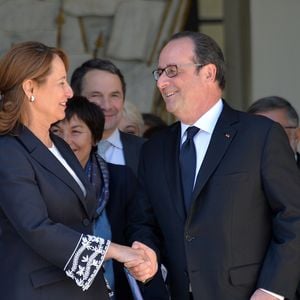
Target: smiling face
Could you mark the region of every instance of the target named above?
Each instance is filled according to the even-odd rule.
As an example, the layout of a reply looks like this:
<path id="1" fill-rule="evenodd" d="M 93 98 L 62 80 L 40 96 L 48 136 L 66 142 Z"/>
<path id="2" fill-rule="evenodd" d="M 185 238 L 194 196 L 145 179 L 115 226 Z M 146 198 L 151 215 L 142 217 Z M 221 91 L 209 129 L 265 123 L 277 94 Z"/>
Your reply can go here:
<path id="1" fill-rule="evenodd" d="M 171 113 L 175 115 L 178 119 L 187 124 L 192 124 L 214 104 L 218 101 L 221 95 L 221 91 L 215 79 L 216 75 L 216 67 L 212 64 L 208 64 L 201 67 L 197 70 L 193 41 L 189 38 L 186 37 L 172 40 L 163 48 L 159 57 L 158 69 L 163 69 L 171 65 L 176 65 L 178 70 L 178 74 L 170 79 L 164 71 L 157 81 L 157 85 L 166 104 L 166 109 Z"/>
<path id="2" fill-rule="evenodd" d="M 54 55 L 51 65 L 51 67 L 49 75 L 45 77 L 45 80 L 39 83 L 33 80 L 27 80 L 24 84 L 26 91 L 30 90 L 35 99 L 34 102 L 27 103 L 29 114 L 29 123 L 30 119 L 44 127 L 49 128 L 51 124 L 65 118 L 65 109 L 67 100 L 73 96 L 73 92 L 67 81 L 67 76 L 65 66 L 63 62 L 59 56 Z"/>
<path id="3" fill-rule="evenodd" d="M 118 126 L 120 121 L 122 117 L 122 113 L 124 102 L 124 96 L 122 88 L 121 80 L 117 75 L 110 73 L 106 71 L 98 70 L 91 70 L 85 74 L 82 83 L 82 88 L 81 95 L 86 97 L 90 101 L 100 106 L 104 114 L 105 118 L 105 125 L 104 129 L 103 138 L 109 137 Z"/>
<path id="4" fill-rule="evenodd" d="M 80 162 L 83 168 L 85 167 L 88 161 L 92 148 L 94 144 L 92 134 L 85 122 L 84 122 L 75 115 L 68 121 L 66 119 L 57 123 L 51 127 L 51 131 L 55 134 L 59 136 L 67 142 L 70 146 L 73 151 Z"/>

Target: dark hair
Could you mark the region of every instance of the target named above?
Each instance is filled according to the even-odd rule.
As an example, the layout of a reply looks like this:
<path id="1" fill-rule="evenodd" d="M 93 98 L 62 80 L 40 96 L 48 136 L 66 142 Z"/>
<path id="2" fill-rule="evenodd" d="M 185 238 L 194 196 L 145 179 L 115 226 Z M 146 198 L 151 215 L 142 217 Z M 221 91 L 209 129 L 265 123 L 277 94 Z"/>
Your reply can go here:
<path id="1" fill-rule="evenodd" d="M 225 75 L 225 62 L 223 54 L 221 49 L 217 43 L 212 38 L 207 35 L 203 33 L 190 31 L 179 32 L 174 34 L 169 40 L 169 42 L 173 40 L 184 38 L 189 38 L 193 41 L 195 48 L 194 47 L 195 59 L 195 63 L 199 63 L 204 65 L 207 64 L 213 64 L 217 67 L 216 78 L 219 84 L 219 87 L 223 90 L 225 87 L 226 82 Z"/>
<path id="2" fill-rule="evenodd" d="M 143 121 L 144 119 L 144 124 L 150 126 L 148 127 L 161 126 L 167 126 L 167 123 L 157 115 L 156 115 L 152 113 L 142 113 Z"/>
<path id="3" fill-rule="evenodd" d="M 66 71 L 68 70 L 68 60 L 66 54 L 61 50 L 57 48 L 47 46 L 38 42 L 30 41 L 16 44 L 3 56 L 0 62 L 0 134 L 14 133 L 19 124 L 22 123 L 22 118 L 25 110 L 24 105 L 26 97 L 27 98 L 22 85 L 24 80 L 31 79 L 36 81 L 37 83 L 42 84 L 51 71 L 51 64 L 54 57 L 56 55 L 60 57 L 65 65 Z"/>
<path id="4" fill-rule="evenodd" d="M 267 112 L 279 109 L 285 111 L 288 119 L 293 125 L 298 127 L 299 123 L 299 117 L 296 111 L 289 101 L 281 97 L 277 96 L 267 96 L 269 97 L 264 97 L 257 100 L 253 103 L 251 105 L 246 112 L 254 114 L 260 113 Z"/>
<path id="5" fill-rule="evenodd" d="M 143 134 L 143 137 L 149 139 L 155 133 L 167 127 L 167 123 L 157 115 L 156 115 L 152 113 L 142 113 L 142 115 L 144 122 L 145 125 L 149 128 L 145 130 Z"/>
<path id="6" fill-rule="evenodd" d="M 83 63 L 82 65 L 75 69 L 71 77 L 71 86 L 75 95 L 81 95 L 82 89 L 82 85 L 83 79 L 87 72 L 91 71 L 92 70 L 98 70 L 105 71 L 118 76 L 121 82 L 123 94 L 125 99 L 126 87 L 126 85 L 124 77 L 120 70 L 111 61 L 98 58 L 94 59 L 91 59 Z"/>
<path id="7" fill-rule="evenodd" d="M 94 144 L 101 140 L 103 134 L 105 118 L 103 113 L 100 107 L 94 103 L 91 102 L 86 98 L 82 96 L 74 96 L 69 99 L 66 106 L 65 115 L 65 120 L 70 121 L 72 117 L 76 116 L 85 123 L 91 132 Z"/>

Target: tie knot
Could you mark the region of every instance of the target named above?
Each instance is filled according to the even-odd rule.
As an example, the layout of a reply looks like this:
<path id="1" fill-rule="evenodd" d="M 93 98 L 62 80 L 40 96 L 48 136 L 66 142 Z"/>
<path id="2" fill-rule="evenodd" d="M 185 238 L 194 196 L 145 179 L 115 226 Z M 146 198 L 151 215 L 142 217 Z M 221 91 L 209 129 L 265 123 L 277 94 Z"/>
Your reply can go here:
<path id="1" fill-rule="evenodd" d="M 109 147 L 110 147 L 111 143 L 109 141 L 105 140 L 101 140 L 98 145 L 98 151 L 99 149 L 98 153 L 99 153 L 101 157 L 105 158 L 105 154 Z"/>
<path id="2" fill-rule="evenodd" d="M 187 139 L 193 139 L 196 134 L 197 134 L 200 129 L 195 126 L 190 126 L 192 127 L 188 127 L 186 131 L 187 133 Z"/>

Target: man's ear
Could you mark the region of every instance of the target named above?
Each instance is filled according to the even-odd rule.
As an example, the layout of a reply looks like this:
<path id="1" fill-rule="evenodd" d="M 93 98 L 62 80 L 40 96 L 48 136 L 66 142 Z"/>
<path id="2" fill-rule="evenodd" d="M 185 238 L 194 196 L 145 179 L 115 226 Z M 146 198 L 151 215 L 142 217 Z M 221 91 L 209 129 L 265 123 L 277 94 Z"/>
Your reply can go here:
<path id="1" fill-rule="evenodd" d="M 213 64 L 207 64 L 205 67 L 205 76 L 207 80 L 214 82 L 216 78 L 216 74 L 217 70 L 216 66 Z"/>
<path id="2" fill-rule="evenodd" d="M 298 153 L 300 153 L 300 128 L 298 128 L 300 127 L 296 128 L 296 134 L 295 132 L 296 136 L 297 150 Z"/>

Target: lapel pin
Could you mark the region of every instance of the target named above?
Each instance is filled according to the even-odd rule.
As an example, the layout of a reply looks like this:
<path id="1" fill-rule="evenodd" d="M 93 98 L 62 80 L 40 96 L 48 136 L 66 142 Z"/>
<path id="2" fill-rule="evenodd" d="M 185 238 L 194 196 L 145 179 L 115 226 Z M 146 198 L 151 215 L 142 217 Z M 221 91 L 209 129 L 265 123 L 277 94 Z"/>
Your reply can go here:
<path id="1" fill-rule="evenodd" d="M 225 133 L 225 137 L 228 138 L 230 138 L 230 134 L 229 133 Z"/>

